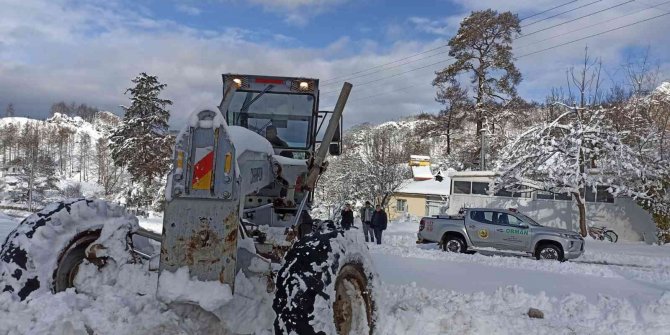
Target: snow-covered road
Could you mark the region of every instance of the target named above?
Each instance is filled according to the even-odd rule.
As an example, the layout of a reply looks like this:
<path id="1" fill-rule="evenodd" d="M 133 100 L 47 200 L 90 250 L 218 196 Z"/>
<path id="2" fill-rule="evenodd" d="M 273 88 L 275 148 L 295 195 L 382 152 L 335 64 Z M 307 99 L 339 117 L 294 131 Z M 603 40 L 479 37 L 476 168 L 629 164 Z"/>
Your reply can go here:
<path id="1" fill-rule="evenodd" d="M 452 290 L 471 293 L 478 292 L 493 293 L 499 286 L 516 285 L 533 294 L 543 292 L 552 296 L 560 296 L 571 293 L 582 294 L 594 302 L 601 295 L 644 301 L 656 299 L 664 292 L 670 290 L 670 248 L 640 244 L 621 243 L 617 244 L 588 240 L 585 254 L 579 259 L 563 263 L 537 260 L 519 255 L 489 252 L 472 255 L 444 253 L 435 244 L 415 245 L 415 225 L 411 223 L 402 223 L 391 227 L 384 238 L 384 245 L 371 245 L 371 250 L 379 271 L 385 282 L 396 284 L 410 284 L 414 282 L 421 287 Z"/>
<path id="2" fill-rule="evenodd" d="M 620 243 L 616 244 L 588 241 L 585 254 L 577 260 L 561 263 L 493 252 L 472 255 L 444 253 L 434 245 L 415 245 L 416 223 L 391 223 L 384 237 L 384 245 L 369 245 L 382 282 L 380 290 L 378 334 L 387 334 L 670 334 L 670 247 Z M 92 298 L 70 292 L 41 298 L 28 304 L 12 302 L 4 295 L 0 295 L 0 333 L 39 333 L 67 329 L 91 329 L 100 334 L 114 334 L 134 328 L 138 334 L 170 333 L 177 334 L 185 333 L 178 318 L 160 303 L 146 296 L 139 299 L 122 290 L 108 289 L 102 297 Z M 153 217 L 140 222 L 147 228 L 160 231 L 161 218 Z M 544 320 L 530 319 L 525 314 L 530 307 L 538 308 L 546 314 Z M 8 223 L 0 220 L 0 239 L 4 239 Z M 139 277 L 138 281 L 154 281 L 155 275 Z M 258 333 L 269 334 L 269 330 L 258 329 Z M 62 309 L 54 315 L 55 305 Z M 35 315 L 50 316 L 41 319 Z"/>

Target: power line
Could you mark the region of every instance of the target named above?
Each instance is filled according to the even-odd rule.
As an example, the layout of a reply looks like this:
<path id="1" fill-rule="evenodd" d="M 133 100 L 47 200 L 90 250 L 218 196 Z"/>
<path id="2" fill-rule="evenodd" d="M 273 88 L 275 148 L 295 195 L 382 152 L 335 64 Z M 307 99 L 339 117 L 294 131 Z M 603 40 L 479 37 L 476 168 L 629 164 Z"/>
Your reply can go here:
<path id="1" fill-rule="evenodd" d="M 517 59 L 529 56 L 550 50 L 598 36 L 646 22 L 662 17 L 670 15 L 670 11 L 669 12 L 664 13 L 628 24 L 613 28 L 594 34 L 549 47 L 532 52 L 516 57 Z M 386 78 L 382 78 L 365 83 L 355 85 L 360 86 L 406 73 L 422 69 L 434 65 L 441 63 L 439 62 L 422 67 L 413 69 L 390 76 Z M 417 85 L 412 85 L 399 89 L 395 89 L 388 92 L 370 95 L 362 98 L 351 99 L 353 101 L 371 98 L 376 96 L 389 94 L 398 91 L 408 89 Z M 656 6 L 659 6 L 665 4 L 664 2 Z"/>
<path id="2" fill-rule="evenodd" d="M 662 14 L 652 17 L 625 25 L 614 28 L 598 33 L 586 36 L 578 39 L 563 43 L 550 47 L 539 50 L 516 57 L 521 58 L 539 53 L 577 42 L 590 38 L 602 35 L 607 33 L 625 28 L 645 22 L 661 17 L 665 16 L 670 15 L 670 12 Z"/>
<path id="3" fill-rule="evenodd" d="M 577 10 L 603 1 L 604 0 L 597 0 L 578 7 L 559 13 L 534 22 L 528 24 L 521 27 L 522 28 L 524 28 L 541 22 L 558 16 Z"/>
<path id="4" fill-rule="evenodd" d="M 557 9 L 559 8 L 578 1 L 580 0 L 573 0 L 562 4 L 548 9 L 532 15 L 520 19 L 520 21 L 523 21 L 530 18 L 546 13 L 552 10 Z"/>
<path id="5" fill-rule="evenodd" d="M 628 0 L 630 1 L 623 2 L 616 5 L 611 6 L 586 15 L 557 24 L 544 28 L 537 30 L 527 34 L 524 34 L 518 37 L 517 40 L 522 38 L 536 34 L 544 31 L 558 27 L 566 24 L 580 20 L 584 18 L 604 12 L 624 5 L 636 1 L 634 0 Z"/>
<path id="6" fill-rule="evenodd" d="M 454 57 L 433 63 L 420 67 L 401 72 L 385 77 L 379 78 L 366 82 L 358 84 L 355 85 L 358 86 L 362 86 L 377 82 L 383 80 L 384 80 L 404 74 L 415 71 L 427 68 L 436 65 L 443 63 L 452 59 Z M 334 92 L 338 92 L 340 90 L 332 90 L 328 91 L 322 92 L 322 94 L 326 94 Z"/>
<path id="7" fill-rule="evenodd" d="M 323 82 L 330 82 L 335 81 L 338 79 L 344 78 L 351 79 L 349 76 L 355 75 L 366 72 L 370 70 L 382 67 L 415 57 L 424 54 L 443 48 L 448 46 L 448 44 L 444 44 L 434 48 L 418 53 L 386 63 L 371 67 L 370 68 L 354 72 L 347 75 L 332 78 L 324 80 Z M 332 85 L 330 84 L 326 84 L 323 86 Z M 429 57 L 436 56 L 434 55 Z M 440 54 L 435 54 L 438 55 Z"/>
<path id="8" fill-rule="evenodd" d="M 649 4 L 643 1 L 637 0 L 637 1 L 645 6 L 651 8 L 649 9 L 653 8 L 669 13 L 670 13 L 670 10 L 667 10 L 662 8 L 658 8 L 658 7 L 666 4 L 667 2 L 662 3 L 654 5 Z"/>
<path id="9" fill-rule="evenodd" d="M 410 55 L 399 59 L 354 72 L 344 75 L 322 80 L 322 86 L 328 86 L 336 84 L 339 84 L 338 80 L 344 78 L 349 79 L 356 79 L 351 77 L 352 76 L 356 76 L 356 78 L 367 76 L 372 74 L 357 76 L 357 75 L 376 69 L 380 68 L 406 60 L 447 47 L 448 47 L 448 44 L 444 44 L 434 48 Z M 521 19 L 520 21 L 539 15 L 546 13 L 550 11 L 567 5 L 578 1 L 580 0 L 573 0 Z M 443 52 L 407 62 L 402 64 L 407 64 L 419 61 L 424 59 L 431 58 L 444 53 Z M 603 0 L 599 0 L 589 4 L 557 14 L 560 15 L 584 7 Z M 528 25 L 536 24 L 556 16 L 556 15 L 550 17 L 538 20 Z M 375 71 L 372 73 L 377 73 L 380 71 Z M 397 65 L 390 68 L 398 67 Z"/>
<path id="10" fill-rule="evenodd" d="M 603 24 L 613 22 L 622 18 L 630 16 L 652 9 L 661 9 L 656 7 L 664 5 L 670 3 L 670 0 L 669 0 L 662 3 L 655 5 L 648 8 L 641 9 L 634 12 L 615 17 L 616 18 L 609 18 L 605 20 L 589 25 L 576 29 L 565 32 L 537 41 L 515 48 L 515 50 L 523 49 L 524 48 L 541 43 L 560 37 L 576 32 L 580 31 Z"/>
<path id="11" fill-rule="evenodd" d="M 369 95 L 367 96 L 350 99 L 347 101 L 350 102 L 364 100 L 382 95 L 387 95 L 398 91 L 402 91 L 411 88 L 416 87 L 416 85 L 408 85 L 410 86 L 406 86 L 398 88 L 388 91 L 376 94 Z M 335 107 L 334 105 L 329 107 L 319 108 L 322 110 L 328 110 Z"/>
<path id="12" fill-rule="evenodd" d="M 347 80 L 351 80 L 369 76 L 384 71 L 403 66 L 412 63 L 442 55 L 445 53 L 437 53 L 432 55 L 424 57 L 414 60 L 399 64 L 393 66 L 387 67 L 381 70 L 375 71 L 368 73 L 350 77 L 346 77 Z M 332 86 L 340 83 L 338 82 L 334 82 L 332 83 L 328 83 L 320 86 L 325 87 Z M 453 57 L 451 57 L 440 62 L 444 62 L 453 59 Z"/>
<path id="13" fill-rule="evenodd" d="M 390 62 L 352 73 L 353 74 L 337 77 L 326 81 L 320 87 L 326 87 L 339 84 L 339 82 L 335 80 L 345 78 L 348 80 L 356 79 L 369 76 L 391 69 L 438 56 L 444 54 L 444 52 L 437 53 L 429 56 L 423 57 L 392 66 L 383 68 L 384 66 L 412 58 L 444 47 L 449 45 L 444 45 L 413 55 Z M 546 28 L 524 35 L 515 38 L 515 40 L 544 31 L 597 14 L 601 13 L 631 2 L 636 0 L 629 0 L 629 1 L 584 15 L 576 19 L 574 19 Z M 576 9 L 582 8 L 601 1 L 603 0 L 598 0 L 582 6 L 557 14 L 558 15 L 570 12 Z M 532 24 L 541 22 L 548 19 L 557 16 L 556 15 L 533 22 Z M 453 59 L 453 57 L 449 58 L 439 62 L 440 63 Z M 324 92 L 325 93 L 335 92 L 333 90 Z M 563 4 L 564 5 L 575 2 L 573 1 Z M 369 72 L 377 68 L 378 70 Z M 395 77 L 395 75 L 391 75 L 390 77 Z M 545 13 L 551 9 L 544 11 Z"/>

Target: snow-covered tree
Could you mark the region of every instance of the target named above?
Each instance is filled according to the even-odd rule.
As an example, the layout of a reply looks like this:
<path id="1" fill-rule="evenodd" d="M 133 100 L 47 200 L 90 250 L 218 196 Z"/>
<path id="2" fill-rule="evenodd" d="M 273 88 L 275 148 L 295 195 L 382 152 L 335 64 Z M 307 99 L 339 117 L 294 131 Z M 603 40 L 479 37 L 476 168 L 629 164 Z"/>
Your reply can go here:
<path id="1" fill-rule="evenodd" d="M 160 93 L 165 89 L 166 85 L 159 82 L 157 77 L 142 73 L 131 81 L 136 85 L 125 92 L 131 94 L 131 104 L 128 108 L 124 106 L 125 113 L 122 124 L 117 127 L 113 132 L 110 145 L 112 157 L 115 163 L 126 168 L 132 177 L 132 181 L 140 185 L 143 190 L 136 190 L 138 204 L 149 204 L 151 195 L 148 190 L 168 171 L 170 163 L 172 139 L 168 132 L 168 122 L 170 114 L 166 107 L 172 104 L 170 100 L 159 98 Z"/>
<path id="2" fill-rule="evenodd" d="M 497 167 L 498 175 L 494 191 L 506 188 L 522 186 L 559 193 L 568 193 L 572 195 L 580 214 L 580 232 L 582 236 L 587 236 L 585 197 L 585 189 L 600 186 L 608 187 L 608 191 L 615 196 L 630 196 L 643 199 L 651 197 L 653 190 L 659 187 L 661 178 L 668 171 L 665 163 L 657 158 L 636 150 L 626 143 L 627 132 L 618 132 L 612 125 L 605 109 L 587 109 L 563 106 L 565 111 L 552 122 L 538 124 L 531 127 L 505 148 Z"/>
<path id="3" fill-rule="evenodd" d="M 56 189 L 55 166 L 55 162 L 43 152 L 40 142 L 42 132 L 37 124 L 26 123 L 22 129 L 18 141 L 21 154 L 10 163 L 19 168 L 19 177 L 26 189 L 26 193 L 25 200 L 30 211 L 33 211 L 36 196 L 41 196 L 44 191 L 48 189 Z"/>

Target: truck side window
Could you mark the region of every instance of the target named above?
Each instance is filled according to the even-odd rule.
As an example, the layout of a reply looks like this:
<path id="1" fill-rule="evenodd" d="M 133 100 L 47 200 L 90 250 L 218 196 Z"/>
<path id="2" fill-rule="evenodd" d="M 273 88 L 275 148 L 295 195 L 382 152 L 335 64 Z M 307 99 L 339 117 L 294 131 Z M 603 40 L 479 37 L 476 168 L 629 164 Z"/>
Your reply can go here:
<path id="1" fill-rule="evenodd" d="M 493 219 L 494 213 L 491 211 L 474 211 L 470 212 L 470 218 L 475 221 L 482 223 L 489 224 L 493 224 Z"/>
<path id="2" fill-rule="evenodd" d="M 523 225 L 523 221 L 522 221 L 516 217 L 516 216 L 505 213 L 496 213 L 498 214 L 498 218 L 497 223 L 499 224 L 506 225 L 519 226 Z"/>

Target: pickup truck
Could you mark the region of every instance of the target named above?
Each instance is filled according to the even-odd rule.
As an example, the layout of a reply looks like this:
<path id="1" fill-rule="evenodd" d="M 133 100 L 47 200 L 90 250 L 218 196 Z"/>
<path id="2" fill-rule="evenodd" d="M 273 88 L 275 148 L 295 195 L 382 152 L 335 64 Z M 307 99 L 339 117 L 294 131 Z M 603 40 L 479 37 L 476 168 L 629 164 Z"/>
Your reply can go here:
<path id="1" fill-rule="evenodd" d="M 424 243 L 437 242 L 444 251 L 465 253 L 474 251 L 479 248 L 490 248 L 528 253 L 538 259 L 552 259 L 562 261 L 579 257 L 584 252 L 584 240 L 578 233 L 568 230 L 542 226 L 532 219 L 514 209 L 470 208 L 461 211 L 460 215 L 452 216 L 440 215 L 422 218 L 420 222 L 417 243 Z"/>

